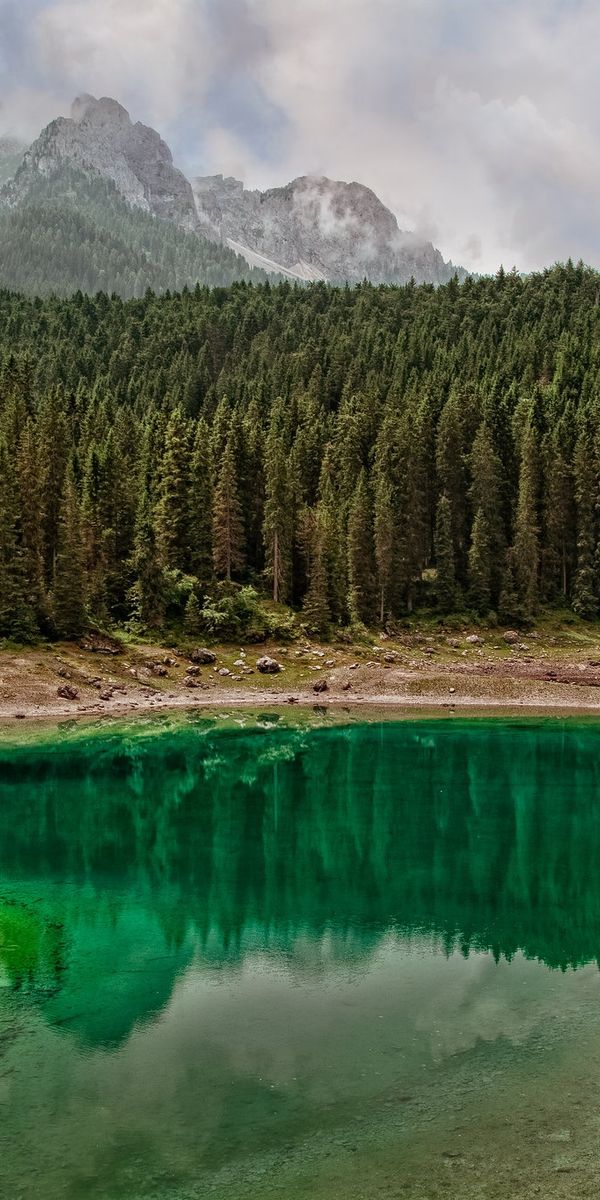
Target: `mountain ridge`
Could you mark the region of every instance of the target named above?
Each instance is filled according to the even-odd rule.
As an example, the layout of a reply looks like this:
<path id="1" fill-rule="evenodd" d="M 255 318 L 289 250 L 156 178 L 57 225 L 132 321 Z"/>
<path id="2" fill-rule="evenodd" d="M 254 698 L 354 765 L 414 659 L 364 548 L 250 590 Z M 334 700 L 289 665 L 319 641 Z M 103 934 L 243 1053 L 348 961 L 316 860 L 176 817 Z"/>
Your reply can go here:
<path id="1" fill-rule="evenodd" d="M 241 181 L 221 175 L 198 177 L 191 183 L 174 164 L 171 150 L 156 130 L 139 122 L 134 123 L 126 109 L 112 97 L 97 98 L 86 93 L 76 98 L 69 117 L 57 117 L 46 126 L 27 151 L 12 145 L 2 159 L 0 139 L 0 171 L 4 161 L 20 162 L 12 179 L 0 188 L 0 213 L 26 206 L 43 194 L 46 205 L 52 200 L 51 191 L 56 180 L 56 199 L 62 204 L 77 205 L 77 195 L 87 192 L 81 185 L 71 194 L 64 188 L 64 177 L 71 171 L 91 184 L 100 179 L 109 182 L 133 214 L 137 211 L 222 248 L 225 255 L 233 253 L 244 265 L 240 277 L 247 277 L 247 269 L 304 283 L 320 281 L 338 284 L 354 284 L 366 279 L 374 283 L 402 284 L 411 281 L 439 284 L 464 271 L 445 262 L 439 250 L 415 234 L 401 231 L 394 215 L 371 189 L 355 181 L 349 183 L 322 176 L 300 176 L 284 185 L 260 191 L 246 189 Z M 93 274 L 111 284 L 110 260 Z M 231 259 L 224 260 L 223 281 L 231 278 Z M 55 273 L 63 279 L 60 263 Z"/>

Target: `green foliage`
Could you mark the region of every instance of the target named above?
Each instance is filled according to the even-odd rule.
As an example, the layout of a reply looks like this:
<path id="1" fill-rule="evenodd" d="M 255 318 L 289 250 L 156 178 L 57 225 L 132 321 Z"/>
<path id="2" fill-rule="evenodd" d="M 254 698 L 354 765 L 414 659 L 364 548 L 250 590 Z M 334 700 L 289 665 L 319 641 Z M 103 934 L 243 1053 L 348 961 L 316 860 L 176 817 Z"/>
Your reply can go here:
<path id="1" fill-rule="evenodd" d="M 600 315 L 597 273 L 570 264 L 527 279 L 512 275 L 440 288 L 252 286 L 248 283 L 125 300 L 104 294 L 34 299 L 0 290 L 0 636 L 23 639 L 50 630 L 53 606 L 56 631 L 73 634 L 91 621 L 156 630 L 165 624 L 215 637 L 289 636 L 295 627 L 281 601 L 300 613 L 307 628 L 324 635 L 332 629 L 401 621 L 437 596 L 439 615 L 456 613 L 465 602 L 484 618 L 490 609 L 509 622 L 528 621 L 541 604 L 557 603 L 587 617 L 597 615 L 600 598 L 600 392 Z"/>
<path id="2" fill-rule="evenodd" d="M 0 285 L 36 295 L 70 295 L 79 290 L 90 293 L 104 291 L 126 297 L 143 297 L 148 289 L 160 293 L 197 285 L 224 286 L 238 279 L 264 281 L 264 272 L 253 269 L 229 248 L 130 207 L 108 180 L 88 177 L 68 166 L 49 177 L 41 176 L 27 198 L 16 206 L 0 203 Z"/>
<path id="3" fill-rule="evenodd" d="M 452 511 L 451 503 L 447 495 L 443 493 L 438 503 L 436 515 L 435 536 L 436 580 L 436 591 L 439 609 L 444 613 L 449 613 L 454 609 L 457 597 Z"/>
<path id="4" fill-rule="evenodd" d="M 283 609 L 269 610 L 253 587 L 234 587 L 224 593 L 222 588 L 210 596 L 205 596 L 202 607 L 199 611 L 199 625 L 197 631 L 215 640 L 241 640 L 260 643 L 271 637 L 289 639 L 295 636 L 296 630 L 292 614 Z"/>
<path id="5" fill-rule="evenodd" d="M 52 597 L 52 611 L 55 630 L 61 638 L 79 637 L 84 631 L 88 622 L 86 602 L 87 586 L 81 525 L 80 509 L 74 472 L 72 466 L 67 473 L 59 513 L 57 544 L 54 566 Z"/>

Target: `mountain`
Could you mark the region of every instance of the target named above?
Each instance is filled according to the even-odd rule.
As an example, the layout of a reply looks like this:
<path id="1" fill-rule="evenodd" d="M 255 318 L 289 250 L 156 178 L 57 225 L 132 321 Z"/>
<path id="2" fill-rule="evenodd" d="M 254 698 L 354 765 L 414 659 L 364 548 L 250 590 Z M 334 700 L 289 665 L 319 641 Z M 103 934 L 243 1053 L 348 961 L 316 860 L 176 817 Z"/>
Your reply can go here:
<path id="1" fill-rule="evenodd" d="M 132 123 L 126 110 L 114 100 L 83 96 L 74 103 L 71 117 L 53 120 L 25 154 L 18 154 L 16 175 L 0 190 L 0 285 L 31 294 L 107 291 L 123 296 L 142 296 L 148 288 L 162 293 L 196 285 L 225 286 L 236 280 L 264 281 L 267 277 L 227 246 L 201 236 L 191 184 L 173 165 L 170 149 L 153 129 Z"/>
<path id="2" fill-rule="evenodd" d="M 170 150 L 156 131 L 140 123 L 133 124 L 127 111 L 115 100 L 84 95 L 74 101 L 71 118 L 59 118 L 50 123 L 26 154 L 14 184 L 15 202 L 27 195 L 40 176 L 47 177 L 55 173 L 58 166 L 68 165 L 88 176 L 99 175 L 112 181 L 127 204 L 189 230 L 197 229 L 198 221 L 191 185 L 182 173 L 174 167 Z"/>
<path id="3" fill-rule="evenodd" d="M 115 99 L 85 95 L 75 100 L 70 117 L 53 119 L 27 151 L 12 139 L 0 139 L 0 285 L 34 293 L 106 290 L 139 297 L 148 287 L 160 292 L 199 284 L 225 285 L 238 278 L 261 282 L 269 276 L 304 281 L 405 283 L 413 277 L 418 282 L 443 283 L 456 271 L 430 243 L 400 230 L 396 219 L 371 190 L 363 185 L 303 176 L 282 187 L 263 192 L 246 190 L 241 182 L 219 175 L 195 179 L 194 185 L 175 167 L 170 149 L 155 130 L 131 119 L 127 111 Z"/>
<path id="4" fill-rule="evenodd" d="M 400 230 L 396 218 L 370 189 L 356 182 L 347 183 L 322 177 L 300 177 L 285 186 L 263 192 L 246 190 L 240 181 L 217 175 L 197 178 L 193 185 L 198 212 L 207 236 L 217 238 L 245 256 L 249 263 L 299 279 L 324 279 L 337 283 L 357 283 L 367 278 L 377 282 L 404 283 L 414 277 L 417 282 L 443 283 L 457 272 L 429 242 Z"/>

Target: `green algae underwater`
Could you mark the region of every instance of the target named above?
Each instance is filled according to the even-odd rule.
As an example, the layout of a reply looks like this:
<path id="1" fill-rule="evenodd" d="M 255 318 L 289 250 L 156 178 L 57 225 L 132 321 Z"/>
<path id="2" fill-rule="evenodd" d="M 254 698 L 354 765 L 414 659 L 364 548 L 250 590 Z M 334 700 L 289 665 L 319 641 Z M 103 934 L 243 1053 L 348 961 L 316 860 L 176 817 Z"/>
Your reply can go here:
<path id="1" fill-rule="evenodd" d="M 255 722 L 151 721 L 115 728 L 70 727 L 0 743 L 0 1195 L 25 1200 L 153 1200 L 380 1197 L 597 1197 L 600 1190 L 600 723 L 575 721 L 424 719 L 345 724 L 279 721 L 267 715 Z"/>

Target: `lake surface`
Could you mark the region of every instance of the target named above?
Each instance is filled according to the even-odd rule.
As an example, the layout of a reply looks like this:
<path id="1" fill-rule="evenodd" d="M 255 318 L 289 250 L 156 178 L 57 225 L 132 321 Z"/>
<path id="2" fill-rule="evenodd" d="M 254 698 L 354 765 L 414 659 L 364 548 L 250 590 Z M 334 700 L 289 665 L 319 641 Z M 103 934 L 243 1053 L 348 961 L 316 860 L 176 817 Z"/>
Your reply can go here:
<path id="1" fill-rule="evenodd" d="M 114 731 L 65 729 L 30 743 L 0 744 L 0 1195 L 8 1200 L 200 1200 L 427 1197 L 597 1197 L 600 1186 L 600 724 L 550 721 L 419 720 L 320 727 L 283 725 L 275 715 L 247 728 L 221 727 L 218 721 L 147 722 Z"/>

